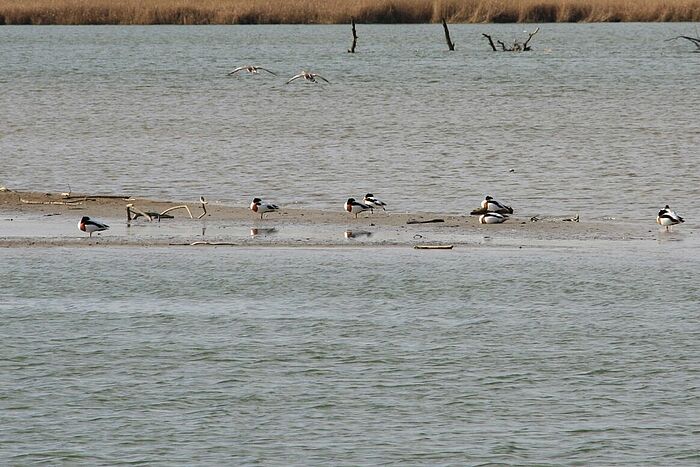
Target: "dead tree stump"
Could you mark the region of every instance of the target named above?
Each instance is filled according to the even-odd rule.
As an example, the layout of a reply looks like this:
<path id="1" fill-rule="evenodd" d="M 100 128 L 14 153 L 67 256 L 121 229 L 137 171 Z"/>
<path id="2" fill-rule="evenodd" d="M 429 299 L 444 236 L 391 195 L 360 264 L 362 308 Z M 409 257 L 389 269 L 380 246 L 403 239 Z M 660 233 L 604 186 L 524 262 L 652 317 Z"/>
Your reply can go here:
<path id="1" fill-rule="evenodd" d="M 353 39 L 352 44 L 350 49 L 348 49 L 348 53 L 355 53 L 356 44 L 358 38 L 356 32 L 356 27 L 354 19 L 355 18 L 351 19 L 352 31 Z"/>
<path id="2" fill-rule="evenodd" d="M 532 48 L 528 45 L 533 36 L 539 32 L 540 29 L 539 26 L 536 30 L 529 34 L 529 36 L 522 45 L 519 41 L 515 40 L 512 46 L 507 46 L 503 41 L 497 40 L 496 43 L 500 45 L 502 51 L 517 52 L 528 51 Z M 491 36 L 487 34 L 483 33 L 481 34 L 488 39 L 493 51 L 498 51 L 498 50 Z"/>
<path id="3" fill-rule="evenodd" d="M 449 30 L 445 19 L 443 17 L 442 22 L 442 23 L 444 30 L 445 38 L 450 52 L 455 50 L 454 45 L 454 44 L 451 40 Z"/>

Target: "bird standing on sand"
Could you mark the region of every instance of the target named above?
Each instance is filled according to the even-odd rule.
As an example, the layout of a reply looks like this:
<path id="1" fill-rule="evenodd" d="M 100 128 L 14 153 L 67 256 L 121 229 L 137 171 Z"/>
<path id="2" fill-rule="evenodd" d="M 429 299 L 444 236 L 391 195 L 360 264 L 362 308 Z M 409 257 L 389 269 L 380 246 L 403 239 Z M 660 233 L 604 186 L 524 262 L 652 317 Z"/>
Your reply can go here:
<path id="1" fill-rule="evenodd" d="M 285 84 L 288 84 L 297 79 L 302 78 L 313 83 L 317 83 L 316 78 L 319 78 L 328 83 L 331 83 L 327 79 L 320 75 L 319 74 L 305 71 L 303 71 L 289 79 Z"/>
<path id="2" fill-rule="evenodd" d="M 674 211 L 670 209 L 669 205 L 667 205 L 661 210 L 660 210 L 657 216 L 656 223 L 660 225 L 665 226 L 667 231 L 669 230 L 669 226 L 674 225 L 685 222 L 685 220 Z"/>
<path id="3" fill-rule="evenodd" d="M 235 68 L 235 69 L 228 73 L 229 76 L 244 70 L 251 74 L 258 74 L 258 70 L 262 70 L 267 72 L 276 76 L 276 73 L 273 72 L 263 67 L 259 66 L 258 66 L 246 65 L 248 66 L 243 66 Z"/>
<path id="4" fill-rule="evenodd" d="M 363 201 L 363 203 L 371 207 L 371 211 L 372 213 L 374 208 L 380 209 L 378 208 L 380 208 L 385 211 L 386 211 L 386 207 L 385 209 L 386 204 L 380 200 L 374 197 L 374 195 L 370 193 L 368 193 L 364 196 Z"/>
<path id="5" fill-rule="evenodd" d="M 507 206 L 497 201 L 490 196 L 486 196 L 484 200 L 483 200 L 481 204 L 482 208 L 486 208 L 490 212 L 495 212 L 501 214 L 513 214 L 513 209 L 509 206 Z"/>
<path id="6" fill-rule="evenodd" d="M 350 213 L 355 215 L 355 218 L 357 218 L 359 213 L 368 210 L 373 209 L 368 205 L 361 203 L 357 202 L 354 198 L 349 198 L 346 202 L 344 206 L 345 210 Z"/>
<path id="7" fill-rule="evenodd" d="M 83 216 L 78 224 L 79 230 L 89 233 L 90 238 L 93 232 L 97 232 L 102 231 L 109 229 L 109 226 L 103 223 L 92 220 L 87 216 Z"/>
<path id="8" fill-rule="evenodd" d="M 260 214 L 260 218 L 263 219 L 263 214 L 267 212 L 273 212 L 279 210 L 278 206 L 273 204 L 269 204 L 263 203 L 260 198 L 254 198 L 250 206 L 251 211 L 255 212 Z"/>
<path id="9" fill-rule="evenodd" d="M 482 202 L 480 208 L 471 211 L 470 215 L 477 215 L 489 213 L 508 214 L 513 214 L 513 209 L 509 206 L 507 206 L 495 200 L 490 196 L 486 196 Z"/>

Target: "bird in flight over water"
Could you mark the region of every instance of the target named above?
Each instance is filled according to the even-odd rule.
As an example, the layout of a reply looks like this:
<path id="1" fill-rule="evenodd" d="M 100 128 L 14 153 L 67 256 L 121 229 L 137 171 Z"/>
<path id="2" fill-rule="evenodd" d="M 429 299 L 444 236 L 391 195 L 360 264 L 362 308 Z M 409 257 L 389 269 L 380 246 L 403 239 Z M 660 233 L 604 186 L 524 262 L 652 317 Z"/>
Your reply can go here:
<path id="1" fill-rule="evenodd" d="M 276 73 L 273 72 L 263 67 L 259 66 L 256 66 L 249 65 L 245 66 L 241 66 L 236 68 L 227 74 L 230 76 L 240 71 L 246 71 L 249 73 L 254 74 L 258 74 L 258 70 L 262 70 L 267 72 L 276 76 Z"/>
<path id="2" fill-rule="evenodd" d="M 305 80 L 316 83 L 316 77 L 328 83 L 331 83 L 327 79 L 320 75 L 319 74 L 305 71 L 303 71 L 298 74 L 294 76 L 285 83 L 288 84 L 297 79 L 302 78 Z"/>

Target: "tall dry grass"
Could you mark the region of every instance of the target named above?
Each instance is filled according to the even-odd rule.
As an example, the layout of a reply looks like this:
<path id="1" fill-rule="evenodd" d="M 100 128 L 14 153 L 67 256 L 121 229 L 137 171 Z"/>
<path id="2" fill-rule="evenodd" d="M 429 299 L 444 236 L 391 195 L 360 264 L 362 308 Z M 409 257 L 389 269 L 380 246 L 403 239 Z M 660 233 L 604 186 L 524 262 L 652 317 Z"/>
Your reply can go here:
<path id="1" fill-rule="evenodd" d="M 279 24 L 348 23 L 352 17 L 359 23 L 418 23 L 437 22 L 444 18 L 454 23 L 527 22 L 603 22 L 700 21 L 700 0 L 197 0 L 0 0 L 0 24 Z"/>

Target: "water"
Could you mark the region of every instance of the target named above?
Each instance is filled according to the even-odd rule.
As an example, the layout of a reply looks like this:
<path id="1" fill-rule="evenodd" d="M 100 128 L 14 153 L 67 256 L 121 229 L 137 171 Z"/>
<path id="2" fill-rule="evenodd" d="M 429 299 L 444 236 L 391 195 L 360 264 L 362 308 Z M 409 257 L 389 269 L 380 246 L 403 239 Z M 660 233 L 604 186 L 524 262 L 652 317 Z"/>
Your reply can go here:
<path id="1" fill-rule="evenodd" d="M 484 235 L 452 251 L 416 251 L 405 248 L 32 248 L 0 248 L 0 464 L 291 465 L 341 464 L 696 465 L 700 462 L 700 414 L 698 242 L 694 239 L 700 176 L 697 164 L 698 58 L 688 44 L 662 41 L 697 28 L 694 24 L 599 24 L 593 25 L 543 25 L 530 54 L 490 53 L 482 31 L 509 41 L 523 36 L 523 25 L 452 25 L 457 52 L 446 52 L 440 25 L 358 26 L 360 54 L 348 55 L 349 28 L 341 26 L 164 27 L 2 27 L 0 35 L 0 184 L 16 189 L 99 192 L 187 200 L 200 197 L 243 207 L 256 194 L 281 204 L 337 209 L 349 195 L 374 191 L 396 211 L 426 210 L 464 213 L 488 193 L 514 206 L 519 215 L 581 213 L 583 219 L 611 217 L 652 224 L 659 207 L 668 202 L 689 221 L 654 241 L 522 241 L 492 241 Z M 15 212 L 2 226 L 3 237 L 26 236 L 25 222 L 41 222 L 54 237 L 75 237 L 75 222 Z M 114 226 L 113 235 L 196 235 L 200 225 L 143 224 L 132 234 L 121 223 Z M 332 80 L 332 85 L 282 84 L 304 66 Z M 230 69 L 245 62 L 267 66 L 281 76 L 225 76 Z M 314 240 L 328 237 L 335 226 L 289 233 Z M 214 226 L 248 237 L 248 226 L 213 222 Z"/>
<path id="2" fill-rule="evenodd" d="M 698 357 L 700 287 L 696 279 L 697 259 L 689 259 L 680 242 L 605 249 L 479 249 L 445 252 L 421 252 L 402 248 L 365 250 L 327 249 L 0 249 L 0 281 L 2 408 L 0 412 L 0 456 L 6 464 L 57 463 L 113 464 L 118 462 L 156 464 L 463 464 L 696 465 L 700 414 Z"/>
<path id="3" fill-rule="evenodd" d="M 507 42 L 524 37 L 535 25 L 455 25 L 450 28 L 458 50 L 447 52 L 440 25 L 359 25 L 358 54 L 345 53 L 350 41 L 348 26 L 74 27 L 3 27 L 0 31 L 0 87 L 0 183 L 16 189 L 95 192 L 195 201 L 200 196 L 243 207 L 256 195 L 281 204 L 338 209 L 348 196 L 374 192 L 398 211 L 430 210 L 464 213 L 490 193 L 525 214 L 567 214 L 637 220 L 653 219 L 659 207 L 669 203 L 689 219 L 700 215 L 695 202 L 700 194 L 697 156 L 700 134 L 693 118 L 700 106 L 697 90 L 700 57 L 689 43 L 663 40 L 698 29 L 694 23 L 660 24 L 545 24 L 531 42 L 534 52 L 518 54 L 492 53 L 482 32 Z M 283 83 L 304 67 L 327 77 L 333 84 Z M 236 66 L 251 63 L 269 67 L 280 76 L 225 75 Z"/>

